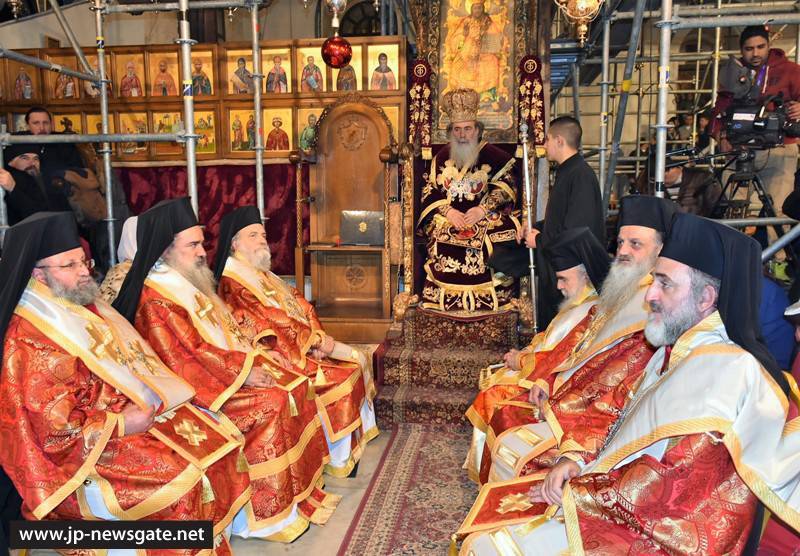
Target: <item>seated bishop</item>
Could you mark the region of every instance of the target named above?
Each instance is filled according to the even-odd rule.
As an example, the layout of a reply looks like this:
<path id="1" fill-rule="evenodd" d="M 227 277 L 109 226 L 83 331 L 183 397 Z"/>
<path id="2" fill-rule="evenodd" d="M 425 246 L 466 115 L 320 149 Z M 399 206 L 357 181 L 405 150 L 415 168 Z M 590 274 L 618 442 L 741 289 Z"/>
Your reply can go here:
<path id="1" fill-rule="evenodd" d="M 645 292 L 652 279 L 650 275 L 676 209 L 673 202 L 649 196 L 628 196 L 622 202 L 616 257 L 602 286 L 598 302 L 562 342 L 572 346 L 567 354 L 557 355 L 537 366 L 528 377 L 532 389 L 513 400 L 531 403 L 527 408 L 514 403 L 498 408 L 493 415 L 487 431 L 487 444 L 481 464 L 482 481 L 505 479 L 549 469 L 564 457 L 586 462 L 594 459 L 606 436 L 640 382 L 645 367 L 654 351 L 645 339 L 643 330 L 646 323 Z"/>
<path id="2" fill-rule="evenodd" d="M 563 360 L 573 347 L 572 342 L 562 342 L 576 326 L 584 322 L 589 311 L 598 301 L 597 292 L 608 274 L 610 259 L 606 250 L 587 227 L 568 229 L 546 250 L 556 274 L 558 288 L 564 297 L 558 313 L 545 330 L 534 337 L 529 346 L 520 351 L 512 350 L 506 354 L 500 368 L 490 375 L 482 377 L 480 383 L 481 390 L 465 415 L 474 427 L 472 442 L 465 466 L 471 478 L 477 482 L 487 429 L 496 408 L 509 404 L 519 404 L 512 399 L 528 392 L 531 384 L 528 379 L 536 368 L 547 364 L 546 359 L 556 359 Z M 523 407 L 529 408 L 530 404 L 525 400 Z"/>
<path id="3" fill-rule="evenodd" d="M 419 228 L 427 240 L 427 256 L 424 267 L 426 277 L 422 294 L 422 307 L 444 311 L 495 311 L 509 308 L 515 293 L 515 282 L 513 278 L 495 272 L 487 263 L 497 245 L 514 243 L 520 224 L 511 212 L 517 202 L 517 182 L 514 171 L 515 158 L 483 139 L 484 126 L 478 119 L 479 94 L 471 89 L 454 89 L 443 96 L 441 106 L 449 118 L 448 132 L 449 144 L 439 151 L 432 162 L 430 171 L 422 191 Z"/>
<path id="4" fill-rule="evenodd" d="M 253 346 L 239 328 L 222 300 L 218 297 L 202 244 L 203 234 L 187 197 L 161 202 L 139 216 L 137 226 L 137 251 L 114 305 L 140 331 L 167 366 L 193 385 L 196 391 L 195 403 L 231 423 L 243 436 L 253 495 L 244 510 L 233 522 L 232 534 L 283 542 L 291 542 L 307 529 L 309 522 L 325 523 L 339 499 L 320 490 L 322 471 L 330 456 L 306 377 L 294 373 L 277 352 Z"/>
<path id="5" fill-rule="evenodd" d="M 325 334 L 313 306 L 297 291 L 271 272 L 271 256 L 260 214 L 256 206 L 244 206 L 222 217 L 215 267 L 219 295 L 228 305 L 241 329 L 253 338 L 267 329 L 274 332 L 274 348 L 299 371 L 314 381 L 318 411 L 323 423 L 331 457 L 327 470 L 332 475 L 341 477 L 349 475 L 358 461 L 364 445 L 378 434 L 372 403 L 375 392 L 370 366 L 361 352 Z"/>
<path id="6" fill-rule="evenodd" d="M 560 554 L 701 554 L 706 555 L 755 553 L 762 527 L 761 504 L 794 530 L 800 530 L 800 442 L 796 406 L 787 396 L 790 389 L 789 379 L 781 370 L 762 340 L 758 317 L 762 270 L 760 246 L 754 240 L 726 226 L 693 215 L 678 214 L 654 270 L 655 278 L 645 297 L 650 306 L 645 335 L 658 350 L 645 369 L 642 383 L 604 443 L 597 458 L 587 465 L 570 460 L 568 474 L 491 485 L 492 495 L 514 506 L 503 527 L 473 533 L 465 540 L 460 553 L 476 555 L 517 554 L 555 555 Z M 486 514 L 478 518 L 486 522 L 491 518 Z"/>
<path id="7" fill-rule="evenodd" d="M 12 227 L 6 234 L 0 273 L 4 280 L 0 294 L 0 333 L 3 337 L 0 393 L 0 462 L 22 497 L 22 514 L 28 520 L 213 520 L 216 554 L 231 554 L 225 531 L 250 496 L 250 483 L 238 433 L 189 403 L 195 393 L 193 386 L 170 371 L 128 321 L 100 298 L 81 244 L 72 213 L 36 213 Z"/>

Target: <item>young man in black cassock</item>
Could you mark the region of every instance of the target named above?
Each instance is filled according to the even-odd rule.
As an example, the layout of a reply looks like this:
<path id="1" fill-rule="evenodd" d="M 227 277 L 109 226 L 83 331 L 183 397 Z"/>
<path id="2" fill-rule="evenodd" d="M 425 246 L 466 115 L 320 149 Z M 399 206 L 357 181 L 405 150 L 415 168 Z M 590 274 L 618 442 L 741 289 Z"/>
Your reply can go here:
<path id="1" fill-rule="evenodd" d="M 545 248 L 558 238 L 564 230 L 586 226 L 595 235 L 602 245 L 606 245 L 602 198 L 597 177 L 579 152 L 582 130 L 579 122 L 571 117 L 565 116 L 554 119 L 550 124 L 545 147 L 547 159 L 558 164 L 555 181 L 551 189 L 544 220 L 537 222 L 532 230 L 525 228 L 518 240 L 524 239 L 527 247 L 536 248 L 537 282 L 537 312 L 539 329 L 544 329 L 556 313 L 562 297 L 557 288 L 555 274 L 550 263 L 544 255 Z"/>

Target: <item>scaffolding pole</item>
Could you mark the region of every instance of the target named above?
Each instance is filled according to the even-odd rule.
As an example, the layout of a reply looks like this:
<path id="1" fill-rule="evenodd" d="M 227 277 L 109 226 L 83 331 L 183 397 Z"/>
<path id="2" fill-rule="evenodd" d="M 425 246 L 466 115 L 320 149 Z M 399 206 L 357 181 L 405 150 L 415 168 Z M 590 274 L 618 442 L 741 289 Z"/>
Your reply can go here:
<path id="1" fill-rule="evenodd" d="M 56 72 L 80 79 L 96 83 L 98 78 L 93 74 L 81 72 L 60 66 L 56 64 L 10 50 L 0 47 L 0 58 L 6 58 L 10 60 L 34 66 L 43 69 Z"/>
<path id="2" fill-rule="evenodd" d="M 717 4 L 716 8 L 711 8 L 695 6 L 679 5 L 674 6 L 674 13 L 678 16 L 718 16 L 742 14 L 752 14 L 762 10 L 769 9 L 771 13 L 780 12 L 793 12 L 800 9 L 800 2 L 792 1 L 777 1 L 765 3 L 741 3 L 722 5 Z M 635 12 L 620 12 L 613 13 L 612 20 L 617 21 L 634 19 Z M 654 18 L 662 18 L 662 11 L 658 10 L 651 10 L 644 13 L 645 19 Z"/>
<path id="3" fill-rule="evenodd" d="M 19 144 L 61 144 L 106 142 L 113 143 L 136 142 L 177 142 L 182 143 L 188 141 L 183 133 L 176 134 L 156 133 L 138 134 L 134 133 L 116 134 L 57 134 L 35 135 L 18 135 L 7 133 L 0 133 L 0 146 Z"/>
<path id="4" fill-rule="evenodd" d="M 83 52 L 75 35 L 62 12 L 57 0 L 49 0 L 49 3 L 58 22 L 64 32 L 80 63 L 84 71 L 89 74 L 95 73 L 89 64 Z"/>
<path id="5" fill-rule="evenodd" d="M 795 50 L 795 58 L 797 63 L 800 63 L 800 25 L 798 25 L 796 30 L 797 32 Z"/>
<path id="6" fill-rule="evenodd" d="M 0 251 L 2 250 L 5 233 L 8 227 L 8 221 L 7 208 L 5 200 L 6 193 L 4 188 L 0 187 Z M 2 146 L 0 146 L 0 169 L 4 169 L 4 150 Z M 0 123 L 0 134 L 6 134 L 6 123 Z"/>
<path id="7" fill-rule="evenodd" d="M 644 8 L 647 0 L 637 0 L 635 11 L 637 15 L 634 19 L 626 59 L 619 101 L 615 115 L 614 130 L 609 165 L 603 191 L 604 207 L 604 216 L 606 216 L 609 205 L 611 188 L 614 181 L 614 174 L 620 147 L 620 142 L 623 130 L 632 81 L 632 75 L 635 65 L 635 60 L 641 34 Z"/>
<path id="8" fill-rule="evenodd" d="M 608 16 L 610 11 L 606 8 L 604 12 L 602 39 L 602 51 L 601 90 L 600 122 L 599 173 L 599 184 L 601 192 L 605 190 L 605 179 L 607 155 L 608 133 L 609 88 L 610 84 L 609 66 L 610 50 L 610 33 L 611 21 Z"/>
<path id="9" fill-rule="evenodd" d="M 93 10 L 95 18 L 97 52 L 101 118 L 101 130 L 103 135 L 108 135 L 110 130 L 109 120 L 108 87 L 110 81 L 107 77 L 104 32 L 104 16 L 102 10 L 104 0 L 94 0 Z M 114 203 L 113 173 L 111 159 L 111 142 L 103 141 L 100 151 L 103 162 L 105 191 L 107 208 L 106 224 L 109 237 L 109 259 L 111 267 L 117 263 Z"/>
<path id="10" fill-rule="evenodd" d="M 681 18 L 673 19 L 670 25 L 673 30 L 724 27 L 743 27 L 755 25 L 800 24 L 800 13 L 771 13 L 768 15 L 731 15 L 716 17 L 703 17 Z"/>
<path id="11" fill-rule="evenodd" d="M 250 8 L 254 73 L 253 76 L 255 84 L 254 97 L 254 116 L 256 129 L 255 161 L 256 195 L 258 209 L 263 223 L 265 221 L 265 209 L 263 163 L 264 141 L 264 126 L 261 105 L 262 86 L 264 77 L 262 72 L 259 42 L 260 28 L 258 20 L 259 0 L 254 0 Z"/>
<path id="12" fill-rule="evenodd" d="M 121 4 L 106 5 L 104 9 L 106 14 L 120 13 L 139 14 L 145 12 L 153 12 L 180 11 L 181 2 L 168 2 L 166 3 Z M 197 0 L 188 3 L 188 8 L 193 10 L 204 9 L 229 8 L 246 8 L 250 6 L 250 2 L 246 0 Z"/>
<path id="13" fill-rule="evenodd" d="M 656 137 L 655 196 L 664 198 L 665 194 L 665 160 L 667 140 L 667 107 L 669 90 L 671 37 L 672 27 L 672 0 L 663 0 L 662 7 L 662 18 L 657 25 L 660 29 L 660 42 L 658 76 L 658 91 Z"/>
<path id="14" fill-rule="evenodd" d="M 573 116 L 576 120 L 580 121 L 580 104 L 579 99 L 580 77 L 580 65 L 577 61 L 572 64 L 572 77 L 573 85 L 572 89 L 573 111 Z"/>
<path id="15" fill-rule="evenodd" d="M 712 67 L 712 81 L 711 104 L 712 107 L 716 105 L 718 94 L 718 84 L 719 72 L 721 53 L 720 49 L 721 39 L 721 27 L 715 27 L 714 49 Z M 710 140 L 710 151 L 712 154 L 716 153 L 716 140 L 712 137 Z M 722 7 L 722 0 L 716 0 L 716 5 L 718 9 Z M 711 164 L 714 165 L 714 159 L 712 159 Z"/>
<path id="16" fill-rule="evenodd" d="M 184 126 L 187 178 L 187 186 L 193 210 L 199 217 L 199 210 L 196 157 L 196 150 L 198 135 L 195 134 L 194 121 L 194 102 L 192 78 L 191 47 L 197 42 L 190 38 L 190 25 L 188 16 L 189 4 L 188 0 L 179 0 L 178 22 L 179 26 L 179 37 L 176 41 L 180 46 L 181 67 L 184 110 Z"/>
<path id="17" fill-rule="evenodd" d="M 708 54 L 688 53 L 676 53 L 671 56 L 671 61 L 682 62 L 687 62 L 708 60 Z M 658 56 L 637 56 L 635 62 L 638 63 L 658 62 L 659 60 Z M 596 58 L 588 58 L 583 61 L 583 64 L 598 65 L 603 63 L 602 57 Z M 614 58 L 608 61 L 611 64 L 625 64 L 625 59 L 618 58 Z M 721 54 L 738 54 L 739 50 L 726 50 L 721 52 Z"/>

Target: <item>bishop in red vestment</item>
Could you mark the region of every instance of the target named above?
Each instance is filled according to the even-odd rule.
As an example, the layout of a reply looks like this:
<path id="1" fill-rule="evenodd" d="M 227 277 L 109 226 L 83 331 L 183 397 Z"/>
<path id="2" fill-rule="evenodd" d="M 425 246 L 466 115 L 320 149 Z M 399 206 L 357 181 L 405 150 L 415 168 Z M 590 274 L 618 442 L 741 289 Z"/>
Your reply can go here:
<path id="1" fill-rule="evenodd" d="M 114 305 L 131 320 L 167 365 L 194 386 L 197 392 L 195 403 L 230 421 L 243 436 L 253 492 L 250 502 L 233 523 L 233 534 L 286 542 L 293 540 L 307 529 L 309 521 L 324 523 L 339 499 L 320 490 L 322 471 L 329 458 L 322 427 L 311 399 L 307 379 L 292 372 L 276 352 L 264 349 L 254 349 L 216 293 L 202 245 L 203 235 L 187 197 L 160 203 L 139 216 L 137 231 L 137 253 Z"/>
<path id="2" fill-rule="evenodd" d="M 337 341 L 325 333 L 313 307 L 301 294 L 270 271 L 271 256 L 260 214 L 256 206 L 243 206 L 226 215 L 221 224 L 215 267 L 215 277 L 219 282 L 219 296 L 227 303 L 240 327 L 252 338 L 268 330 L 274 333 L 275 348 L 298 371 L 314 381 L 317 408 L 324 426 L 331 456 L 328 472 L 337 476 L 347 476 L 358 462 L 364 445 L 378 434 L 372 403 L 375 391 L 369 364 L 364 356 L 352 347 Z"/>
<path id="3" fill-rule="evenodd" d="M 3 337 L 0 393 L 0 462 L 22 497 L 22 515 L 29 520 L 94 520 L 98 519 L 153 520 L 213 520 L 217 554 L 230 554 L 225 531 L 251 494 L 241 443 L 234 432 L 188 403 L 195 393 L 192 386 L 168 370 L 134 328 L 99 297 L 71 213 L 37 213 L 14 226 L 7 232 L 0 272 L 5 280 L 0 291 L 0 333 Z"/>

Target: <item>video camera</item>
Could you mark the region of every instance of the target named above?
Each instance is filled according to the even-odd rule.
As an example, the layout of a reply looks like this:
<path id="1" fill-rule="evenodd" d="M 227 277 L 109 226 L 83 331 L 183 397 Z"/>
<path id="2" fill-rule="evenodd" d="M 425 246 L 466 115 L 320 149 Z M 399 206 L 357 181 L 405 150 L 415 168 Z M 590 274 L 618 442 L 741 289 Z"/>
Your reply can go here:
<path id="1" fill-rule="evenodd" d="M 785 136 L 800 137 L 800 122 L 793 122 L 789 120 L 783 100 L 783 92 L 769 97 L 760 102 L 739 101 L 730 106 L 726 112 L 724 119 L 727 140 L 734 146 L 742 146 L 759 149 L 771 148 L 783 144 Z M 772 102 L 775 106 L 775 111 L 767 111 L 767 106 Z"/>

